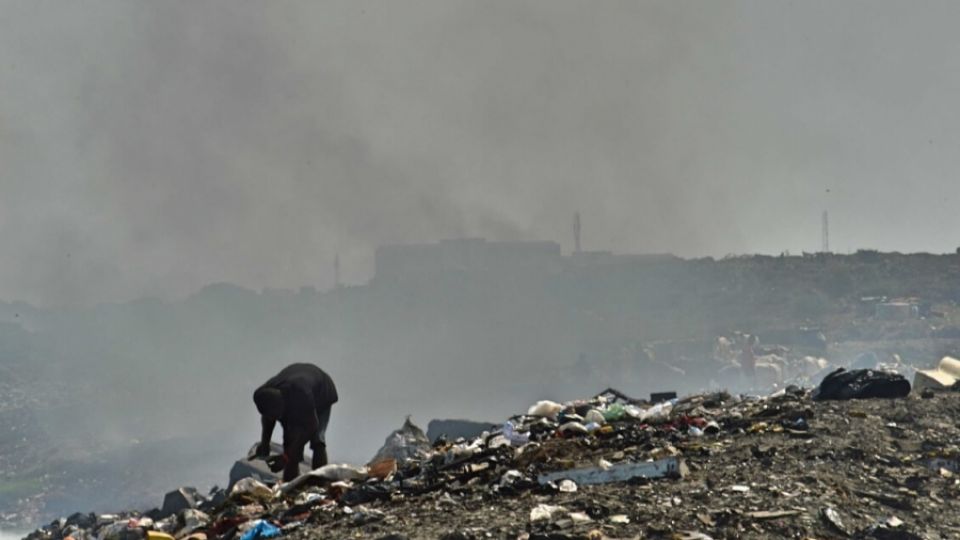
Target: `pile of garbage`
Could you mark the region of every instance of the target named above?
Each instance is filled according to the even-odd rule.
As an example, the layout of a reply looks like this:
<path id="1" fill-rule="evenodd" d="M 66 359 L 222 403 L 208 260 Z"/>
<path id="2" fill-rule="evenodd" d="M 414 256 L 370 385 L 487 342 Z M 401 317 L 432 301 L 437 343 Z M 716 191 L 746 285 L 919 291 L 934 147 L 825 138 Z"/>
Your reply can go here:
<path id="1" fill-rule="evenodd" d="M 74 514 L 33 532 L 27 540 L 255 540 L 274 537 L 305 538 L 629 538 L 699 539 L 788 537 L 909 539 L 951 537 L 960 530 L 960 394 L 953 392 L 903 396 L 895 392 L 878 392 L 887 398 L 861 399 L 852 391 L 838 391 L 835 376 L 831 396 L 815 400 L 809 390 L 792 386 L 767 396 L 739 396 L 716 392 L 679 398 L 663 394 L 652 400 L 637 400 L 611 389 L 589 399 L 566 402 L 540 401 L 494 428 L 470 437 L 428 439 L 409 419 L 389 437 L 377 457 L 366 465 L 330 464 L 282 484 L 249 477 L 205 496 L 185 488 L 169 494 L 162 508 L 150 512 L 113 515 Z M 878 382 L 869 373 L 839 378 L 862 382 L 876 394 Z"/>

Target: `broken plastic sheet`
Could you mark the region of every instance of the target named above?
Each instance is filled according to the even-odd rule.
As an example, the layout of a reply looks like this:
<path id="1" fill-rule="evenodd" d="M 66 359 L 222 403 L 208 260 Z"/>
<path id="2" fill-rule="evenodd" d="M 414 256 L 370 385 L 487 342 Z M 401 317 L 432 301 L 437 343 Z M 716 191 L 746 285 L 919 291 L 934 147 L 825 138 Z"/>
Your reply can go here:
<path id="1" fill-rule="evenodd" d="M 281 535 L 281 529 L 263 519 L 259 520 L 241 536 L 240 540 L 256 540 L 276 537 Z"/>
<path id="2" fill-rule="evenodd" d="M 301 475 L 287 483 L 283 484 L 280 488 L 281 493 L 288 493 L 302 485 L 306 485 L 310 482 L 362 481 L 367 479 L 368 475 L 368 468 L 355 466 L 347 464 L 330 464 Z"/>

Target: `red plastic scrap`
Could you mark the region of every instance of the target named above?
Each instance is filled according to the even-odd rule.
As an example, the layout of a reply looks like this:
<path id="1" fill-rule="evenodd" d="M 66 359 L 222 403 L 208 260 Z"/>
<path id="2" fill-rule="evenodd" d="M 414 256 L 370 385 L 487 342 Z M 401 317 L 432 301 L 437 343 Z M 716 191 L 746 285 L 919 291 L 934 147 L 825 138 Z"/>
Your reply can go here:
<path id="1" fill-rule="evenodd" d="M 215 536 L 219 536 L 233 528 L 250 520 L 249 518 L 244 516 L 232 516 L 230 517 L 226 517 L 215 523 L 211 529 Z"/>
<path id="2" fill-rule="evenodd" d="M 675 424 L 685 428 L 693 426 L 694 427 L 703 428 L 709 423 L 706 419 L 702 417 L 692 417 L 684 415 L 677 418 Z"/>
<path id="3" fill-rule="evenodd" d="M 306 521 L 310 517 L 311 513 L 310 511 L 306 511 L 299 514 L 289 516 L 285 516 L 282 521 L 285 524 L 298 521 Z"/>

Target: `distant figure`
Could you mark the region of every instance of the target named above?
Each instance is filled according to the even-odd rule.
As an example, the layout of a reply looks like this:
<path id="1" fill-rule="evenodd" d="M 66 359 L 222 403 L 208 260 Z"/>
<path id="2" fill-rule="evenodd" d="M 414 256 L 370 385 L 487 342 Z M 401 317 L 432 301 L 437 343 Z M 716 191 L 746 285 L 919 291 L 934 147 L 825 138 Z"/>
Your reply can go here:
<path id="1" fill-rule="evenodd" d="M 302 460 L 306 443 L 310 442 L 313 452 L 312 467 L 316 469 L 327 464 L 325 436 L 332 405 L 338 401 L 337 390 L 330 376 L 318 367 L 312 364 L 298 363 L 285 368 L 255 391 L 253 398 L 261 417 L 262 433 L 254 456 L 269 460 L 272 470 L 277 471 L 282 467 L 284 483 L 299 476 L 299 464 Z M 283 428 L 283 455 L 273 460 L 269 459 L 270 442 L 277 420 Z"/>
<path id="2" fill-rule="evenodd" d="M 753 348 L 758 340 L 756 336 L 752 335 L 748 335 L 744 338 L 741 359 L 741 367 L 746 378 L 755 387 L 756 385 L 756 357 Z"/>

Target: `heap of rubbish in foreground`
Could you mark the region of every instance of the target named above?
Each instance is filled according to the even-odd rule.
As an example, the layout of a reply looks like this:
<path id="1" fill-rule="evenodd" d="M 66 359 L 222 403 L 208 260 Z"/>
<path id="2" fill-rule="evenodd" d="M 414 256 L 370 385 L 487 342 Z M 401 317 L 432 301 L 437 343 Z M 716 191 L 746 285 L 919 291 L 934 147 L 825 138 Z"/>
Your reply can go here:
<path id="1" fill-rule="evenodd" d="M 872 373 L 832 377 L 833 387 L 813 390 L 791 387 L 763 397 L 710 393 L 654 402 L 636 400 L 610 389 L 590 399 L 561 403 L 542 401 L 496 427 L 468 438 L 430 440 L 409 420 L 389 437 L 375 459 L 363 466 L 331 464 L 284 484 L 269 484 L 270 477 L 247 477 L 206 496 L 186 487 L 168 494 L 161 509 L 112 515 L 74 514 L 33 532 L 28 540 L 257 540 L 261 538 L 521 538 L 652 538 L 675 539 L 768 538 L 850 538 L 909 539 L 951 537 L 960 527 L 960 393 L 952 390 L 905 395 L 902 382 Z"/>

